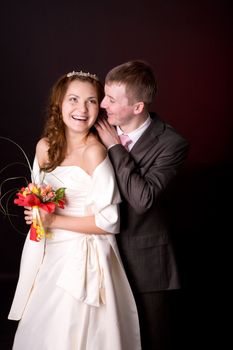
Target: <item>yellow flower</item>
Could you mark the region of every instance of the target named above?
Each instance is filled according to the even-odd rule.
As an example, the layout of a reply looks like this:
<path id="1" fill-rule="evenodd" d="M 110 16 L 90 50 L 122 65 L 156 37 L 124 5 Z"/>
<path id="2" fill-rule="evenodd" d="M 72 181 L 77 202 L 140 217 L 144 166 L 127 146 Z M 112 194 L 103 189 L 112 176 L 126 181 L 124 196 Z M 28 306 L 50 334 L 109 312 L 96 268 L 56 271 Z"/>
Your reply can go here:
<path id="1" fill-rule="evenodd" d="M 36 187 L 38 186 L 36 186 L 32 183 L 31 182 L 28 186 L 29 191 L 36 195 L 40 194 L 39 193 L 39 189 Z"/>

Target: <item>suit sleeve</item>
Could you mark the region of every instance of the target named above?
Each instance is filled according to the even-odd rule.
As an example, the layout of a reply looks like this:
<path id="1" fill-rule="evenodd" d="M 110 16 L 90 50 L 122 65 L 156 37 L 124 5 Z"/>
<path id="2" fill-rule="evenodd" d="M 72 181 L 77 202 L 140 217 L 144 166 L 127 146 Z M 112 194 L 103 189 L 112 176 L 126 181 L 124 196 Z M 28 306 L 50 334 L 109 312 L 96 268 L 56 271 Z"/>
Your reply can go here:
<path id="1" fill-rule="evenodd" d="M 163 138 L 159 139 L 154 147 L 152 147 L 149 153 L 145 155 L 146 162 L 142 162 L 143 164 L 137 164 L 132 155 L 125 150 L 121 145 L 116 145 L 109 150 L 109 156 L 114 167 L 119 188 L 121 193 L 125 199 L 134 209 L 139 214 L 143 214 L 152 207 L 158 200 L 160 195 L 165 189 L 169 183 L 175 176 L 187 156 L 189 145 L 187 141 L 181 137 L 177 136 L 178 137 Z"/>

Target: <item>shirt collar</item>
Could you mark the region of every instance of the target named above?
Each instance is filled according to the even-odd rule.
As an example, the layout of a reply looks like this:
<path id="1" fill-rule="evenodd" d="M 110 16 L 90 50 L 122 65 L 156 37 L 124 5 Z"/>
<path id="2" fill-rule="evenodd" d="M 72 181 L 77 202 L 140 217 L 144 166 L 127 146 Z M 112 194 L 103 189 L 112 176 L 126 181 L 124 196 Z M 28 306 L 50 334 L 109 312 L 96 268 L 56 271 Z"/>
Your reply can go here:
<path id="1" fill-rule="evenodd" d="M 120 135 L 125 134 L 129 136 L 129 137 L 132 141 L 133 142 L 128 146 L 130 151 L 134 145 L 143 133 L 148 127 L 150 124 L 152 120 L 149 114 L 148 117 L 144 123 L 142 124 L 136 129 L 129 133 L 124 133 L 118 125 L 117 127 L 117 131 L 118 135 Z"/>
<path id="2" fill-rule="evenodd" d="M 143 132 L 144 132 L 151 122 L 152 120 L 149 114 L 148 117 L 143 124 L 141 124 L 138 128 L 134 130 L 129 133 L 124 133 L 118 125 L 117 128 L 117 133 L 118 135 L 127 134 L 130 138 L 132 141 L 138 134 L 139 136 L 140 137 Z"/>

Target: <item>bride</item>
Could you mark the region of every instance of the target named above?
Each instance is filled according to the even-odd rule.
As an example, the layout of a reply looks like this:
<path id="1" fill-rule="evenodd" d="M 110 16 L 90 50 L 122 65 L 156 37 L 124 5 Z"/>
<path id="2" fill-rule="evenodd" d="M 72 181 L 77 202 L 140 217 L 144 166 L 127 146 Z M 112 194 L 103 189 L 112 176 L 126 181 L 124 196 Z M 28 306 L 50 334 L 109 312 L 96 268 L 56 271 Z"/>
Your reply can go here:
<path id="1" fill-rule="evenodd" d="M 138 317 L 135 302 L 121 262 L 114 234 L 119 234 L 119 225 L 118 206 L 120 198 L 112 167 L 105 148 L 98 139 L 93 127 L 100 112 L 100 103 L 103 96 L 103 88 L 96 75 L 79 71 L 63 75 L 54 85 L 51 93 L 46 122 L 42 138 L 37 143 L 32 175 L 36 182 L 50 184 L 54 189 L 65 187 L 66 203 L 64 209 L 59 208 L 51 215 L 40 209 L 40 214 L 44 227 L 51 235 L 42 238 L 39 242 L 33 241 L 27 236 L 22 254 L 19 278 L 9 316 L 10 320 L 20 320 L 16 332 L 13 346 L 15 350 L 141 350 Z M 32 210 L 26 210 L 26 220 L 30 225 L 32 218 Z"/>

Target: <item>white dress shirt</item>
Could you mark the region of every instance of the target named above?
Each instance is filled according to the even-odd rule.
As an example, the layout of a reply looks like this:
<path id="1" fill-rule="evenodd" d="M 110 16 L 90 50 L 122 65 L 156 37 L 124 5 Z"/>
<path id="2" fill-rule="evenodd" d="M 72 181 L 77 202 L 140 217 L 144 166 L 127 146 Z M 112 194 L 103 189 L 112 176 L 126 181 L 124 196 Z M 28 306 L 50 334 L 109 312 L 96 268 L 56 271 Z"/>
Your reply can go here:
<path id="1" fill-rule="evenodd" d="M 127 134 L 132 141 L 128 146 L 129 151 L 131 150 L 134 145 L 140 137 L 149 126 L 152 120 L 150 116 L 149 115 L 145 122 L 136 129 L 129 133 L 127 133 Z M 119 126 L 118 125 L 116 129 L 118 134 L 119 135 L 126 134 L 121 130 Z M 111 148 L 113 145 L 109 147 Z"/>

